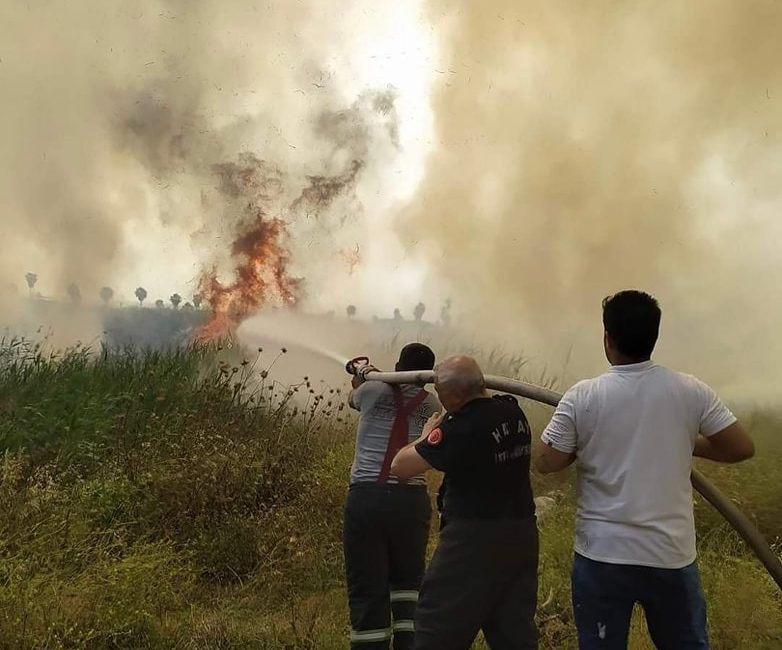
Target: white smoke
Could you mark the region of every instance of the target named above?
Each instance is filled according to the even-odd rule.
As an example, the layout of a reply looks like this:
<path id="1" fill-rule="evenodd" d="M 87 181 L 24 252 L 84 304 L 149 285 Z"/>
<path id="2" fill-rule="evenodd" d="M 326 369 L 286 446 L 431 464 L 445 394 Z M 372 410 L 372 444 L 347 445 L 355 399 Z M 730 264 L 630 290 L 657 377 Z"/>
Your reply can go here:
<path id="1" fill-rule="evenodd" d="M 203 267 L 225 261 L 236 226 L 215 197 L 213 167 L 249 152 L 284 171 L 294 196 L 306 183 L 306 176 L 340 175 L 356 157 L 364 164 L 356 185 L 315 224 L 300 214 L 289 213 L 294 272 L 305 277 L 313 310 L 351 301 L 379 310 L 406 294 L 420 275 L 389 288 L 381 301 L 376 290 L 387 266 L 402 267 L 405 254 L 392 229 L 392 211 L 413 193 L 423 173 L 433 119 L 428 98 L 436 41 L 420 19 L 420 3 L 344 2 L 337 8 L 326 2 L 259 4 L 246 0 L 224 2 L 147 0 L 122 6 L 95 0 L 78 3 L 53 2 L 7 3 L 0 10 L 1 80 L 7 99 L 0 109 L 0 198 L 7 253 L 0 263 L 0 282 L 23 291 L 25 271 L 39 273 L 38 292 L 59 297 L 70 282 L 76 282 L 88 298 L 107 284 L 128 304 L 137 285 L 148 289 L 150 302 L 179 291 L 187 300 Z M 352 276 L 341 252 L 357 248 L 362 262 Z M 388 105 L 372 104 L 378 94 L 388 97 Z M 323 116 L 343 116 L 329 123 Z"/>

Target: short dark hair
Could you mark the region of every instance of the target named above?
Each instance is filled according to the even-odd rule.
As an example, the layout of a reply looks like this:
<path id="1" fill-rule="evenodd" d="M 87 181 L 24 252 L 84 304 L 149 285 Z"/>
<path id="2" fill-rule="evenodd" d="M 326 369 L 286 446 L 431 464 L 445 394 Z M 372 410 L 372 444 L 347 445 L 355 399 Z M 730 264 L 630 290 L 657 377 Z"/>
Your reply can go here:
<path id="1" fill-rule="evenodd" d="M 655 298 L 647 293 L 635 290 L 625 290 L 605 298 L 602 303 L 603 313 L 603 323 L 605 330 L 620 353 L 631 359 L 646 359 L 650 358 L 658 338 L 661 318 L 661 310 Z"/>
<path id="2" fill-rule="evenodd" d="M 399 360 L 396 365 L 397 371 L 420 370 L 433 370 L 435 363 L 435 356 L 433 351 L 426 345 L 419 343 L 411 343 L 404 346 L 400 353 Z"/>

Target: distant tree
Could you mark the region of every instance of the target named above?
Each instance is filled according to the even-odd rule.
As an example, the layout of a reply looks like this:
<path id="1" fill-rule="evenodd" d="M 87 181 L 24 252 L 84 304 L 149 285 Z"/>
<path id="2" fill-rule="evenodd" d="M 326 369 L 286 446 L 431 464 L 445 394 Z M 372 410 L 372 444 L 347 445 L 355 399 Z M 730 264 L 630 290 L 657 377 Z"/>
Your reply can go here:
<path id="1" fill-rule="evenodd" d="M 183 306 L 182 309 L 183 311 L 190 312 L 194 311 L 194 307 L 193 306 L 190 302 L 186 302 Z"/>
<path id="2" fill-rule="evenodd" d="M 349 304 L 351 305 L 348 305 L 346 310 L 348 319 L 352 319 L 355 315 L 357 310 L 356 309 L 355 305 Z"/>
<path id="3" fill-rule="evenodd" d="M 421 321 L 426 309 L 424 303 L 420 302 L 414 307 L 414 316 L 416 321 Z"/>
<path id="4" fill-rule="evenodd" d="M 202 295 L 198 293 L 197 293 L 193 296 L 192 301 L 195 308 L 196 309 L 200 309 L 203 299 Z"/>
<path id="5" fill-rule="evenodd" d="M 142 287 L 138 287 L 135 291 L 135 295 L 138 300 L 140 304 L 140 306 L 143 306 L 143 302 L 147 297 L 147 291 Z"/>
<path id="6" fill-rule="evenodd" d="M 114 295 L 114 290 L 109 287 L 103 287 L 100 291 L 99 295 L 103 301 L 106 306 L 110 302 Z"/>
<path id="7" fill-rule="evenodd" d="M 441 321 L 444 326 L 449 326 L 451 322 L 451 317 L 450 313 L 451 309 L 451 300 L 447 298 L 444 305 L 441 309 Z"/>
<path id="8" fill-rule="evenodd" d="M 174 293 L 169 299 L 174 309 L 177 309 L 179 304 L 180 304 L 182 299 L 180 295 L 178 293 Z"/>
<path id="9" fill-rule="evenodd" d="M 38 279 L 37 274 L 29 272 L 25 276 L 25 277 L 29 290 L 30 295 L 32 295 L 32 291 Z"/>
<path id="10" fill-rule="evenodd" d="M 161 299 L 159 299 L 155 301 L 155 304 L 156 308 L 163 309 L 164 307 L 164 301 Z"/>
<path id="11" fill-rule="evenodd" d="M 394 320 L 402 320 L 402 317 L 401 312 L 399 308 L 395 308 L 394 310 L 394 314 L 393 316 Z"/>
<path id="12" fill-rule="evenodd" d="M 79 287 L 75 283 L 71 282 L 67 288 L 67 292 L 70 298 L 73 303 L 79 303 L 81 300 L 81 295 Z"/>

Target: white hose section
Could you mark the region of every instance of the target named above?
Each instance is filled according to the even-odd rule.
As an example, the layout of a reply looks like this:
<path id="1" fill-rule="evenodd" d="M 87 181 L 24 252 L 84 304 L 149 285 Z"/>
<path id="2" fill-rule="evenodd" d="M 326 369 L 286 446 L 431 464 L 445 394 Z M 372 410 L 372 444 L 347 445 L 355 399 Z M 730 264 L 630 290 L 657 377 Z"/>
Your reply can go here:
<path id="1" fill-rule="evenodd" d="M 701 473 L 693 469 L 691 475 L 691 480 L 694 487 L 726 520 L 741 536 L 775 581 L 782 591 L 782 564 L 761 533 L 730 499 L 725 496 Z M 512 394 L 555 407 L 561 398 L 561 394 L 551 390 L 521 381 L 503 377 L 487 375 L 485 378 L 486 388 Z M 434 371 L 417 371 L 385 372 L 368 369 L 360 374 L 368 381 L 379 381 L 391 384 L 410 384 L 423 385 L 434 382 Z"/>

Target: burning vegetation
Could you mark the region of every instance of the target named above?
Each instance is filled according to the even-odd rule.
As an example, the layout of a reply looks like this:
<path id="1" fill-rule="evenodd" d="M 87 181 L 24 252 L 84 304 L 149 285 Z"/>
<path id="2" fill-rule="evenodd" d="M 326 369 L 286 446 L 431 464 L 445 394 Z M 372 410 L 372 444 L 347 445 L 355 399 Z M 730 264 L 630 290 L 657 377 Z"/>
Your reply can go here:
<path id="1" fill-rule="evenodd" d="M 280 241 L 285 232 L 285 222 L 278 218 L 266 218 L 259 209 L 254 222 L 247 231 L 238 237 L 232 246 L 232 256 L 240 261 L 235 269 L 236 277 L 232 283 L 222 284 L 217 277 L 217 269 L 213 268 L 200 279 L 199 293 L 204 295 L 212 306 L 213 316 L 199 331 L 196 337 L 200 340 L 212 340 L 229 334 L 246 318 L 271 301 L 290 306 L 295 304 L 301 280 L 290 276 L 288 272 L 289 254 Z"/>
<path id="2" fill-rule="evenodd" d="M 234 280 L 224 283 L 218 277 L 218 268 L 214 266 L 200 277 L 198 293 L 211 304 L 212 316 L 196 333 L 196 340 L 207 341 L 230 335 L 243 320 L 270 302 L 293 305 L 296 301 L 300 280 L 289 276 L 288 269 L 290 255 L 282 241 L 286 231 L 286 224 L 279 216 L 269 217 L 269 212 L 278 206 L 285 190 L 285 176 L 279 169 L 251 153 L 243 153 L 236 162 L 215 165 L 214 170 L 220 180 L 219 192 L 241 212 L 240 231 L 231 247 L 231 259 L 235 261 Z"/>
<path id="3" fill-rule="evenodd" d="M 217 165 L 213 169 L 219 180 L 218 190 L 229 205 L 240 213 L 238 233 L 231 247 L 231 259 L 234 263 L 233 278 L 230 282 L 220 281 L 217 265 L 203 273 L 199 281 L 198 294 L 211 305 L 212 317 L 196 333 L 196 340 L 208 341 L 231 335 L 242 321 L 270 303 L 289 307 L 295 305 L 300 296 L 303 279 L 292 276 L 289 270 L 291 254 L 285 242 L 290 222 L 282 215 L 294 220 L 301 212 L 310 218 L 325 210 L 340 196 L 354 188 L 363 163 L 353 160 L 346 171 L 330 176 L 306 176 L 307 184 L 294 199 L 290 200 L 289 188 L 296 182 L 276 166 L 250 153 L 244 153 L 234 162 Z"/>

